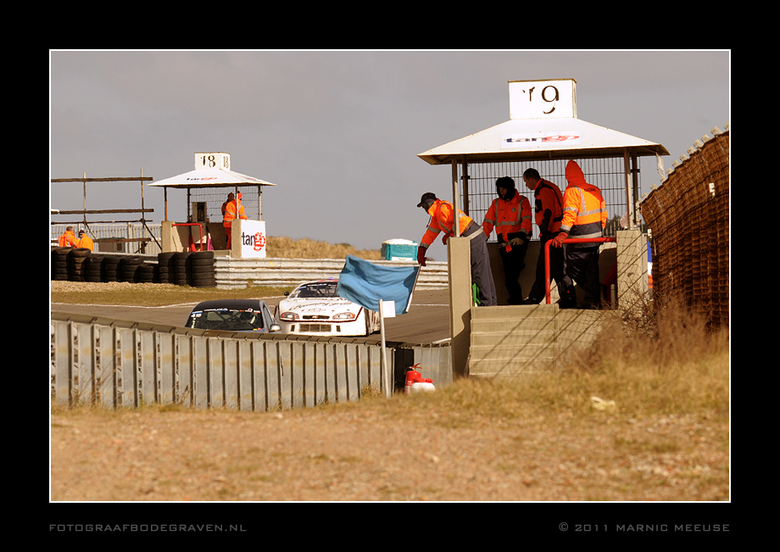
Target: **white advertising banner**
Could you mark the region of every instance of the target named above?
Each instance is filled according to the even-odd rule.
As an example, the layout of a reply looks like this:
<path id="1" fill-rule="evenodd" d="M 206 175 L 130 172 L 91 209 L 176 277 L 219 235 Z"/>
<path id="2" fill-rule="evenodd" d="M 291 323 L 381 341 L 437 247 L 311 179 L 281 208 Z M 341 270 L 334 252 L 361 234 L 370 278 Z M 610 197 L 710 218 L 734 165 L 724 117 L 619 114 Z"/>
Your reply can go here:
<path id="1" fill-rule="evenodd" d="M 266 246 L 267 242 L 266 225 L 265 221 L 245 220 L 241 220 L 241 258 L 266 258 Z"/>

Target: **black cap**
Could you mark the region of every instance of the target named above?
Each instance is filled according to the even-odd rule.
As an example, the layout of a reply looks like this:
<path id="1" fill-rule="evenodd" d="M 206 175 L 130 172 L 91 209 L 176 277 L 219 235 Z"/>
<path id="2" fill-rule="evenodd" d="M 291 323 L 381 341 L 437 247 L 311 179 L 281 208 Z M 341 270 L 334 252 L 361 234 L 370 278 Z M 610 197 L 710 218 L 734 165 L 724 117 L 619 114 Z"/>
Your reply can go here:
<path id="1" fill-rule="evenodd" d="M 417 207 L 422 207 L 426 209 L 426 212 L 429 207 L 437 198 L 435 194 L 431 192 L 425 192 L 421 197 L 421 201 L 417 205 Z M 428 207 L 424 207 L 427 203 Z"/>

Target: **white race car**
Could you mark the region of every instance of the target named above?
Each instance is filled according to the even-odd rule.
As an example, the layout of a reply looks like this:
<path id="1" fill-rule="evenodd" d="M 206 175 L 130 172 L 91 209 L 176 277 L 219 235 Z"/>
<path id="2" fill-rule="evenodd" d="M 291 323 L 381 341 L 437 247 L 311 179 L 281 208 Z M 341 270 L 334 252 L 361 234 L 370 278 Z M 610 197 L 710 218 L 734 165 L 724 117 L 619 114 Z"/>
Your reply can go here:
<path id="1" fill-rule="evenodd" d="M 283 334 L 334 336 L 345 336 L 368 335 L 380 329 L 379 313 L 366 309 L 337 295 L 338 279 L 330 279 L 308 282 L 300 285 L 291 292 L 284 294 L 288 297 L 278 303 L 275 313 L 275 317 L 282 329 Z"/>

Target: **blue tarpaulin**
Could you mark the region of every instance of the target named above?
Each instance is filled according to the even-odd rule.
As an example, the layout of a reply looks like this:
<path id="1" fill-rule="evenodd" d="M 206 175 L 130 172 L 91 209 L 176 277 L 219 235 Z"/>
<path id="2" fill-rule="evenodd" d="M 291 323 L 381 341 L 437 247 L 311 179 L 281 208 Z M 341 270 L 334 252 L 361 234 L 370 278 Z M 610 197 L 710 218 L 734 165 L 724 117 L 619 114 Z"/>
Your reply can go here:
<path id="1" fill-rule="evenodd" d="M 348 254 L 345 265 L 340 274 L 338 288 L 338 295 L 372 311 L 379 311 L 379 300 L 395 302 L 396 315 L 405 314 L 409 309 L 420 266 L 388 266 L 378 265 Z"/>

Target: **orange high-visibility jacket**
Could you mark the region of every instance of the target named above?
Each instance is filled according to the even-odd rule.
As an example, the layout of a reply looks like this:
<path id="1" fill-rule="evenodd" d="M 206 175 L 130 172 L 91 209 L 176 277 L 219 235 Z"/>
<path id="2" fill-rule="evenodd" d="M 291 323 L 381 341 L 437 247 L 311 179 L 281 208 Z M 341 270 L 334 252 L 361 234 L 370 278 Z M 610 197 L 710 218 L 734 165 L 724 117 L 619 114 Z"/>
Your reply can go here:
<path id="1" fill-rule="evenodd" d="M 510 242 L 509 234 L 520 234 L 520 238 L 524 240 L 529 239 L 532 233 L 531 211 L 529 199 L 515 191 L 513 197 L 508 201 L 502 198 L 494 199 L 486 214 L 482 225 L 485 233 L 489 238 L 494 227 L 497 235 L 502 242 Z"/>
<path id="2" fill-rule="evenodd" d="M 86 248 L 94 251 L 94 244 L 92 239 L 84 233 L 83 237 L 76 239 L 76 247 L 81 248 Z"/>
<path id="3" fill-rule="evenodd" d="M 420 247 L 427 248 L 434 242 L 439 232 L 444 231 L 450 237 L 454 236 L 454 206 L 449 202 L 437 199 L 427 212 L 432 216 L 427 228 L 420 242 Z M 459 209 L 459 235 L 463 235 L 466 228 L 474 221 Z"/>
<path id="4" fill-rule="evenodd" d="M 540 234 L 554 234 L 560 230 L 563 214 L 563 196 L 558 186 L 551 182 L 541 179 L 538 183 L 534 191 L 535 205 L 535 222 L 539 228 Z"/>
<path id="5" fill-rule="evenodd" d="M 599 238 L 603 236 L 603 230 L 606 225 L 607 213 L 603 197 L 599 188 L 586 182 L 581 168 L 573 161 L 569 161 L 566 168 L 566 177 L 568 184 L 564 196 L 564 210 L 563 219 L 560 227 L 560 231 L 568 234 L 569 238 Z"/>
<path id="6" fill-rule="evenodd" d="M 226 203 L 223 219 L 223 226 L 230 227 L 233 220 L 238 218 L 246 220 L 247 218 L 244 212 L 244 208 L 240 201 L 242 194 L 239 193 L 237 198 Z"/>
<path id="7" fill-rule="evenodd" d="M 59 238 L 59 247 L 76 247 L 76 240 L 75 236 L 74 231 L 70 230 L 70 231 L 66 230 Z"/>

